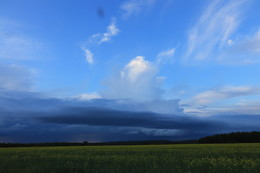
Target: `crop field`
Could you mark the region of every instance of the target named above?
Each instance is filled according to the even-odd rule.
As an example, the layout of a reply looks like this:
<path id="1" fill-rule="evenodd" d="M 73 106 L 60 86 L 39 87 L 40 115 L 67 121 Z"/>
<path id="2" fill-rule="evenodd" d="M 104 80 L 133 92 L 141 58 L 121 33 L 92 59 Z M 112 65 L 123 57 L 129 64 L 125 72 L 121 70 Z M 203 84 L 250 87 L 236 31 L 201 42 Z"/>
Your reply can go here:
<path id="1" fill-rule="evenodd" d="M 27 173 L 58 173 L 71 172 L 90 173 L 94 172 L 99 173 L 147 173 L 160 172 L 164 173 L 193 172 L 213 172 L 228 173 L 232 172 L 236 173 L 240 172 L 251 173 L 260 173 L 260 144 L 181 144 L 179 145 L 156 145 L 134 146 L 94 146 L 60 147 L 45 147 L 11 148 L 0 148 L 0 173 L 18 173 L 22 172 Z"/>

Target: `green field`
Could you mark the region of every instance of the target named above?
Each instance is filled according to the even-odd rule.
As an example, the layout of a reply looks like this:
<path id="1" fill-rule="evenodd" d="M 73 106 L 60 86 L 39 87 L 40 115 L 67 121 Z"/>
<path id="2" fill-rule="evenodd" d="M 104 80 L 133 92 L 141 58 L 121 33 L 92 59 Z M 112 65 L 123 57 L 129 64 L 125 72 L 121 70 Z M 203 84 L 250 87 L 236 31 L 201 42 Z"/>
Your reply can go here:
<path id="1" fill-rule="evenodd" d="M 181 144 L 179 145 L 163 145 L 129 146 L 91 146 L 69 147 L 49 147 L 15 148 L 0 148 L 0 173 L 17 173 L 21 172 L 28 173 L 45 173 L 84 172 L 89 173 L 93 172 L 112 173 L 128 173 L 163 172 L 161 173 L 169 172 L 173 173 L 180 172 L 216 172 L 220 173 L 241 172 L 249 173 L 251 172 L 260 173 L 260 144 Z"/>

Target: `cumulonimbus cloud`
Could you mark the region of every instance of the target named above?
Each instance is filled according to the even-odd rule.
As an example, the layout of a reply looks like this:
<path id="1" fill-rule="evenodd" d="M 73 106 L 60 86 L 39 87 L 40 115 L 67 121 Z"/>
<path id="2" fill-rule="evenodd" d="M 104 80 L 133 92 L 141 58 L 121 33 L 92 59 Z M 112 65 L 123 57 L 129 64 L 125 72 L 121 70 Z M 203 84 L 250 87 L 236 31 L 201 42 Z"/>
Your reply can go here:
<path id="1" fill-rule="evenodd" d="M 125 99 L 135 99 L 139 100 L 148 99 L 158 99 L 162 96 L 163 91 L 160 86 L 162 82 L 162 78 L 157 76 L 157 72 L 158 70 L 156 66 L 151 62 L 147 61 L 143 56 L 138 56 L 133 59 L 116 75 L 111 77 L 105 82 L 106 88 L 101 94 L 102 98 Z"/>

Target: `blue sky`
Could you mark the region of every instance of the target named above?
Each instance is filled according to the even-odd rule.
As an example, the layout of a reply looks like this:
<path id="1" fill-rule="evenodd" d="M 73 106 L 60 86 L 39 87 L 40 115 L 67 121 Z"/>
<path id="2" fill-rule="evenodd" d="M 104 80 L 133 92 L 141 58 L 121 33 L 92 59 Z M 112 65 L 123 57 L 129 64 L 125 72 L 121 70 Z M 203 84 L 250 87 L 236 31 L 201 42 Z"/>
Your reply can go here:
<path id="1" fill-rule="evenodd" d="M 48 0 L 0 0 L 0 130 L 0 142 L 79 141 L 103 141 L 155 139 L 189 139 L 222 132 L 259 130 L 260 98 L 260 13 L 258 0 L 214 0 L 210 1 L 202 0 L 136 0 L 90 1 L 80 0 L 76 1 Z M 172 122 L 172 127 L 165 122 L 165 118 Z M 114 121 L 120 121 L 122 125 L 111 123 Z M 43 138 L 37 138 L 41 133 Z"/>

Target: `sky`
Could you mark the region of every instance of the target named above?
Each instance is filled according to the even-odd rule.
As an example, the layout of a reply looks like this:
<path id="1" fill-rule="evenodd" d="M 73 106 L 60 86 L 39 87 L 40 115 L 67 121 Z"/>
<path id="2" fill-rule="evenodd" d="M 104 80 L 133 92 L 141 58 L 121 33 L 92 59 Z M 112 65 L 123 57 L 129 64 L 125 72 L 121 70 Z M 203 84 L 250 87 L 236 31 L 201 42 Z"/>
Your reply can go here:
<path id="1" fill-rule="evenodd" d="M 112 0 L 76 0 L 0 0 L 0 142 L 78 142 L 87 141 L 91 142 L 149 140 L 188 140 L 215 134 L 242 131 L 260 131 L 260 123 L 260 1 L 256 0 Z"/>

